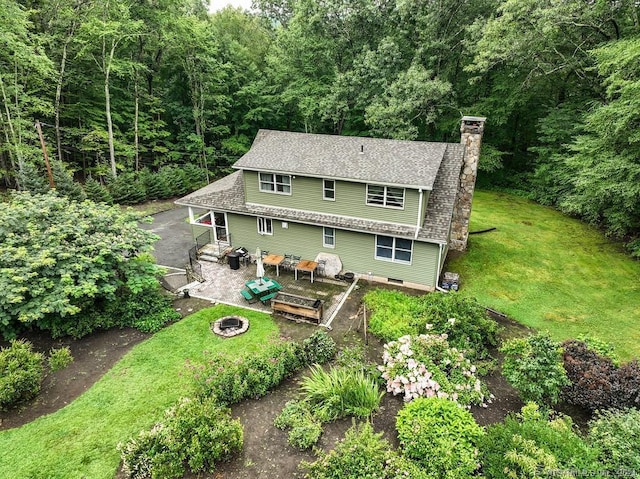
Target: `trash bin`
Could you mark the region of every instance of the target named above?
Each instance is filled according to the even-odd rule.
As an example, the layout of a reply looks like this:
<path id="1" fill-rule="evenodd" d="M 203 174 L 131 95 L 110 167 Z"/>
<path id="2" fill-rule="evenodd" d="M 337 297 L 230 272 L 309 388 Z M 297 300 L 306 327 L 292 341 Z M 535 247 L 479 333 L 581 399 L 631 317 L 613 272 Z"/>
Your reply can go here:
<path id="1" fill-rule="evenodd" d="M 240 256 L 241 255 L 236 252 L 232 252 L 227 255 L 229 265 L 230 269 L 234 270 L 238 270 L 240 267 Z"/>

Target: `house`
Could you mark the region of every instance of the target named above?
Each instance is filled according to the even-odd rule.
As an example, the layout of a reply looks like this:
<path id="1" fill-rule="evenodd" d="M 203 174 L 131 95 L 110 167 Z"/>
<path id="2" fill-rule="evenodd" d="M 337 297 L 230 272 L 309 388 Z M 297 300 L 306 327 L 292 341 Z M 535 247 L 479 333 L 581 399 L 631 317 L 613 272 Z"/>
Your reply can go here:
<path id="1" fill-rule="evenodd" d="M 249 151 L 234 164 L 235 172 L 175 202 L 189 208 L 189 218 L 198 244 L 209 243 L 220 249 L 245 247 L 249 252 L 259 249 L 281 254 L 289 253 L 311 260 L 322 258 L 328 260 L 328 274 L 349 271 L 371 280 L 405 285 L 430 290 L 437 285 L 449 249 L 462 250 L 466 248 L 469 218 L 485 118 L 462 117 L 461 143 L 444 143 L 311 134 L 266 130 L 259 131 Z"/>

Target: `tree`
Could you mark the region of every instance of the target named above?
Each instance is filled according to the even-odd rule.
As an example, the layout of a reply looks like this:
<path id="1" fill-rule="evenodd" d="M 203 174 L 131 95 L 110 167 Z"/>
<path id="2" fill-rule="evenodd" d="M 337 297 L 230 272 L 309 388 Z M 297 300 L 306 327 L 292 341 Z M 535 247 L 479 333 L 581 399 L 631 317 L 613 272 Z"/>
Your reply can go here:
<path id="1" fill-rule="evenodd" d="M 24 160 L 31 160 L 39 154 L 36 141 L 28 141 L 36 138 L 33 126 L 33 118 L 42 115 L 51 109 L 44 93 L 47 87 L 47 80 L 51 72 L 51 62 L 37 47 L 37 43 L 30 35 L 31 26 L 27 13 L 17 2 L 10 0 L 0 0 L 0 55 L 0 169 L 0 174 L 6 178 L 8 184 L 10 178 L 14 178 L 22 166 Z"/>
<path id="2" fill-rule="evenodd" d="M 89 56 L 93 61 L 103 76 L 104 97 L 111 171 L 113 177 L 117 176 L 117 169 L 115 155 L 114 129 L 111 106 L 111 74 L 131 74 L 134 70 L 132 61 L 116 55 L 120 46 L 138 36 L 142 22 L 133 20 L 130 15 L 130 4 L 123 0 L 106 0 L 91 18 L 84 23 L 81 30 L 84 45 L 81 53 Z"/>
<path id="3" fill-rule="evenodd" d="M 123 213 L 119 208 L 100 205 L 87 201 L 80 203 L 53 194 L 33 195 L 27 192 L 13 194 L 8 204 L 0 212 L 0 256 L 2 260 L 0 271 L 0 287 L 3 293 L 0 299 L 0 331 L 7 337 L 24 327 L 33 326 L 52 330 L 58 320 L 68 320 L 93 307 L 99 301 L 112 301 L 128 292 L 135 293 L 157 285 L 157 269 L 148 253 L 157 237 L 137 225 L 137 215 L 131 212 Z"/>
<path id="4" fill-rule="evenodd" d="M 595 50 L 594 54 L 606 91 L 606 99 L 586 116 L 581 133 L 571 145 L 571 154 L 563 161 L 566 173 L 563 177 L 569 191 L 559 205 L 564 211 L 581 216 L 591 223 L 605 228 L 608 233 L 619 238 L 640 234 L 640 137 L 638 130 L 640 114 L 640 37 L 616 42 Z"/>

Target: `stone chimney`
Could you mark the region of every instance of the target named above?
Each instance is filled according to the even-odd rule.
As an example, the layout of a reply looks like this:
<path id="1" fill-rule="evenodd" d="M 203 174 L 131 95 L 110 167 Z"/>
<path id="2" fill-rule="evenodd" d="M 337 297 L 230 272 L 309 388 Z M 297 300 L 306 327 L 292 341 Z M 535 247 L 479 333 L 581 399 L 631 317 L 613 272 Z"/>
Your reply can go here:
<path id="1" fill-rule="evenodd" d="M 463 116 L 461 126 L 461 143 L 464 147 L 464 158 L 461 170 L 457 196 L 453 214 L 449 246 L 452 250 L 461 251 L 466 250 L 468 237 L 469 220 L 471 212 L 472 202 L 476 179 L 482 137 L 486 118 L 469 116 Z"/>

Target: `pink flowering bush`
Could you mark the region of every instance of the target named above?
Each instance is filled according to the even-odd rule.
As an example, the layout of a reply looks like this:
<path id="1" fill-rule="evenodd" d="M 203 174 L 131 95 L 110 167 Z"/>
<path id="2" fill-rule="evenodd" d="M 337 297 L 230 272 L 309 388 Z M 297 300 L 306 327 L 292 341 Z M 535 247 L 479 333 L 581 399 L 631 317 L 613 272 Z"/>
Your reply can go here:
<path id="1" fill-rule="evenodd" d="M 478 377 L 476 368 L 465 356 L 463 352 L 449 345 L 446 334 L 435 335 L 403 336 L 384 345 L 383 364 L 379 368 L 386 383 L 388 392 L 404 395 L 405 402 L 421 397 L 432 397 L 445 398 L 467 407 L 473 404 L 485 406 L 493 397 Z"/>

